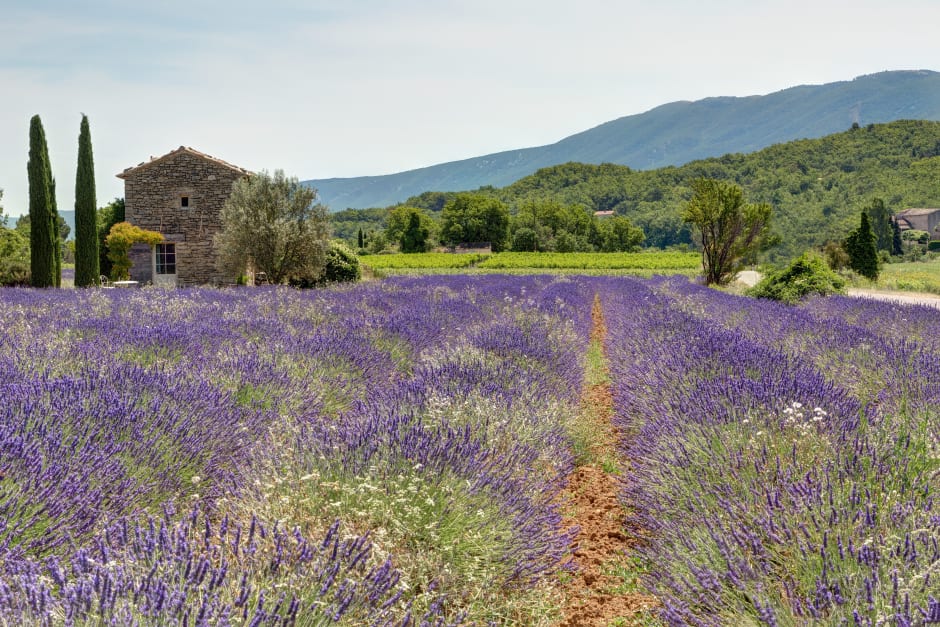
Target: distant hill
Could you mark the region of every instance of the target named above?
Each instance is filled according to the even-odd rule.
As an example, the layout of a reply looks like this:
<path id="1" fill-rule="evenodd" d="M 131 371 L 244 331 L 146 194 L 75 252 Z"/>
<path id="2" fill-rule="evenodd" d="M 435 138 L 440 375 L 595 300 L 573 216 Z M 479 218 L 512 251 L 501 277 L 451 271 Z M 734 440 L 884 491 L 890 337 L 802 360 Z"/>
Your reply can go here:
<path id="1" fill-rule="evenodd" d="M 930 70 L 881 72 L 842 82 L 794 87 L 763 96 L 710 98 L 693 102 L 671 102 L 641 114 L 622 117 L 546 146 L 502 152 L 389 175 L 308 180 L 304 182 L 319 189 L 321 200 L 334 211 L 350 208 L 389 206 L 427 190 L 450 191 L 470 190 L 485 186 L 505 186 L 542 168 L 567 162 L 612 163 L 647 170 L 730 153 L 749 153 L 775 144 L 803 138 L 815 138 L 848 129 L 853 123 L 865 125 L 903 119 L 940 120 L 940 73 Z"/>
<path id="2" fill-rule="evenodd" d="M 58 211 L 59 215 L 63 218 L 70 228 L 69 239 L 75 239 L 75 210 L 70 210 L 62 211 Z"/>
<path id="3" fill-rule="evenodd" d="M 699 176 L 733 181 L 742 187 L 748 202 L 767 202 L 774 207 L 773 229 L 781 238 L 781 244 L 772 251 L 772 257 L 789 257 L 829 241 L 841 241 L 858 223 L 859 213 L 876 198 L 881 198 L 892 213 L 911 207 L 940 207 L 940 121 L 897 121 L 884 124 L 873 124 L 819 138 L 780 143 L 749 154 L 730 154 L 691 162 L 684 165 L 640 171 L 612 164 L 599 165 L 570 163 L 545 168 L 506 187 L 488 191 L 512 207 L 541 199 L 584 206 L 588 211 L 609 210 L 625 216 L 643 228 L 647 236 L 646 245 L 660 247 L 690 242 L 689 233 L 679 213 L 691 195 L 691 182 Z"/>
<path id="4" fill-rule="evenodd" d="M 782 242 L 770 252 L 770 259 L 786 259 L 828 241 L 840 241 L 858 224 L 859 212 L 879 197 L 893 213 L 911 207 L 940 207 L 940 122 L 907 120 L 881 124 L 871 124 L 818 138 L 780 143 L 748 154 L 734 153 L 651 170 L 638 170 L 615 164 L 587 164 L 570 162 L 543 168 L 502 188 L 488 188 L 482 192 L 504 201 L 514 211 L 526 203 L 546 201 L 582 206 L 587 212 L 610 211 L 627 217 L 646 232 L 646 246 L 663 247 L 692 243 L 691 232 L 679 214 L 691 195 L 691 181 L 702 176 L 735 182 L 742 187 L 748 202 L 768 202 L 775 208 L 772 227 Z M 372 209 L 333 213 L 333 231 L 340 237 L 353 239 L 360 227 L 365 232 L 384 230 L 388 210 Z M 453 193 L 431 192 L 408 198 L 405 203 L 436 213 Z"/>

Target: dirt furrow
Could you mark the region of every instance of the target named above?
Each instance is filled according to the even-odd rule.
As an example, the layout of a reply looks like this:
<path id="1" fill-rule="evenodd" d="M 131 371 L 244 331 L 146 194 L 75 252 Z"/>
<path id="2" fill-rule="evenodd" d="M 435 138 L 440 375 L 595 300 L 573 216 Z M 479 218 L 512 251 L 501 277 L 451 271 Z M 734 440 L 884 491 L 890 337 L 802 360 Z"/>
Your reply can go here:
<path id="1" fill-rule="evenodd" d="M 599 299 L 595 299 L 593 310 L 592 345 L 599 353 L 582 391 L 582 432 L 590 435 L 578 466 L 570 479 L 567 492 L 568 510 L 572 523 L 579 526 L 578 548 L 574 556 L 577 569 L 565 589 L 564 617 L 559 627 L 605 627 L 650 624 L 651 610 L 657 606 L 656 599 L 640 591 L 637 581 L 639 574 L 631 552 L 638 540 L 627 535 L 624 530 L 624 510 L 618 498 L 620 486 L 619 473 L 626 471 L 618 457 L 619 434 L 612 423 L 613 401 L 606 365 L 602 350 L 606 329 Z"/>

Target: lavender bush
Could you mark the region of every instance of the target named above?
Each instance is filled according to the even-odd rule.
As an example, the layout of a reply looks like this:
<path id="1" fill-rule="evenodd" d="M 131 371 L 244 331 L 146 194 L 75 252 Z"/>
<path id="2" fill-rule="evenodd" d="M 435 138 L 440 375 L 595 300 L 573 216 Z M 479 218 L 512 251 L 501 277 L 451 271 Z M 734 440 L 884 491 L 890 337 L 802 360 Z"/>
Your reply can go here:
<path id="1" fill-rule="evenodd" d="M 940 566 L 938 513 L 932 504 L 940 467 L 936 379 L 938 356 L 928 345 L 877 332 L 877 325 L 857 325 L 839 313 L 846 300 L 816 301 L 802 308 L 738 298 L 675 280 L 658 280 L 607 293 L 610 347 L 620 424 L 635 435 L 624 453 L 634 465 L 635 476 L 624 493 L 638 524 L 651 531 L 645 553 L 651 567 L 650 586 L 664 602 L 662 616 L 669 624 L 722 625 L 749 620 L 769 624 L 921 624 L 940 621 L 936 571 Z"/>
<path id="2" fill-rule="evenodd" d="M 0 612 L 7 622 L 143 624 L 442 624 L 512 620 L 536 623 L 552 603 L 542 582 L 566 565 L 572 540 L 554 499 L 572 463 L 564 424 L 575 415 L 582 355 L 588 332 L 590 286 L 564 278 L 440 277 L 304 292 L 283 289 L 47 292 L 7 289 L 0 298 L 0 393 L 5 401 L 0 412 L 0 566 L 4 571 Z"/>

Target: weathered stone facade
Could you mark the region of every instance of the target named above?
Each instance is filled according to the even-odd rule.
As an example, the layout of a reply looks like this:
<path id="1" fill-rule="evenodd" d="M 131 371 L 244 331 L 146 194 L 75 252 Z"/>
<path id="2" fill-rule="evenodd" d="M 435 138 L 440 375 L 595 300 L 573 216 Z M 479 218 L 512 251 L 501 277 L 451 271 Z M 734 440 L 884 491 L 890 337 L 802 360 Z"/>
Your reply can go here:
<path id="1" fill-rule="evenodd" d="M 928 232 L 932 241 L 940 240 L 940 208 L 910 208 L 897 213 L 896 218 L 901 231 L 912 229 L 920 230 Z"/>
<path id="2" fill-rule="evenodd" d="M 125 181 L 125 220 L 137 226 L 163 234 L 166 242 L 175 245 L 175 274 L 170 283 L 183 285 L 233 282 L 235 278 L 216 271 L 213 238 L 222 228 L 220 214 L 235 181 L 250 174 L 246 170 L 186 147 L 182 147 L 169 153 L 125 170 L 117 176 Z M 156 280 L 166 275 L 155 276 L 158 262 L 149 248 L 137 246 L 132 251 L 132 278 L 144 282 Z"/>

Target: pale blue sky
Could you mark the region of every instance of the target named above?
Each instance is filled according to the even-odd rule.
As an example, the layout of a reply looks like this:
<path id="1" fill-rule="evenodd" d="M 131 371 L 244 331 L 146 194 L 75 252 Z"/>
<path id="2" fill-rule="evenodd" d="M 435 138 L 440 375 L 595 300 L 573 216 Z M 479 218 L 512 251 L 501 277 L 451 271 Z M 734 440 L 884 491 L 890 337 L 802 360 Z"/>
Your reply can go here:
<path id="1" fill-rule="evenodd" d="M 116 172 L 184 144 L 252 170 L 280 169 L 301 179 L 390 173 L 504 150 L 546 144 L 621 116 L 639 113 L 666 102 L 715 96 L 763 94 L 799 84 L 820 84 L 885 70 L 940 69 L 940 3 L 936 0 L 815 0 L 620 1 L 606 0 L 390 0 L 228 2 L 1 0 L 4 18 L 0 25 L 0 182 L 6 214 L 24 214 L 28 204 L 26 177 L 29 117 L 39 113 L 47 134 L 60 209 L 72 209 L 80 114 L 89 114 L 95 154 L 99 206 L 124 192 Z"/>

